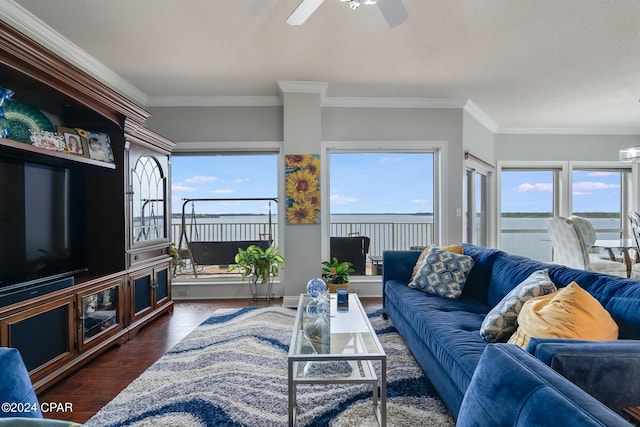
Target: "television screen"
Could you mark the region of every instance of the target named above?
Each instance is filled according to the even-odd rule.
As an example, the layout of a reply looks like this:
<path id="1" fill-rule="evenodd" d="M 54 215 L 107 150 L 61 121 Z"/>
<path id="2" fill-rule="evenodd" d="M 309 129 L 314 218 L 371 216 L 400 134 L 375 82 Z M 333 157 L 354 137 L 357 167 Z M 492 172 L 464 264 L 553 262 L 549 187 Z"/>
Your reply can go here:
<path id="1" fill-rule="evenodd" d="M 0 292 L 72 274 L 87 269 L 87 224 L 85 203 L 86 197 L 86 177 L 83 170 L 28 162 L 20 160 L 2 158 L 0 162 L 0 233 Z"/>

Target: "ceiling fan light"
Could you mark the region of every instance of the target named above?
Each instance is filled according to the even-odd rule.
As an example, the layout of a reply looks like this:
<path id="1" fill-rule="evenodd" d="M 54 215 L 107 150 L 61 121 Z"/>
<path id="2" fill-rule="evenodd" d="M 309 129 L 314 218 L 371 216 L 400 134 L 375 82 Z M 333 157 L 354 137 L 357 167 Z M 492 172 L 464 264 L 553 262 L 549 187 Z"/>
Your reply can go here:
<path id="1" fill-rule="evenodd" d="M 636 146 L 625 149 L 619 150 L 619 161 L 628 162 L 640 162 L 640 146 Z"/>

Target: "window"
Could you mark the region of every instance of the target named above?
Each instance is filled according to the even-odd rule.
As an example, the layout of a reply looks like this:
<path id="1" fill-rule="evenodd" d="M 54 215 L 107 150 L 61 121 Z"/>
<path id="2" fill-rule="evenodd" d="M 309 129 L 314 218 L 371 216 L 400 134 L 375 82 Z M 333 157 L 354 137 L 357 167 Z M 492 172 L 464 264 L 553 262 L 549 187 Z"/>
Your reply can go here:
<path id="1" fill-rule="evenodd" d="M 437 155 L 433 152 L 365 151 L 353 152 L 331 151 L 329 155 L 329 168 L 330 254 L 338 254 L 346 259 L 338 257 L 338 261 L 351 261 L 354 265 L 355 275 L 379 275 L 382 252 L 387 249 L 401 249 L 420 248 L 433 244 L 435 240 L 434 234 L 436 189 L 435 167 Z M 358 241 L 362 242 L 363 252 L 358 251 Z"/>
<path id="2" fill-rule="evenodd" d="M 543 261 L 552 261 L 552 248 L 546 227 L 549 219 L 554 216 L 568 216 L 575 214 L 589 219 L 594 225 L 598 239 L 619 238 L 628 234 L 628 221 L 626 217 L 631 202 L 631 167 L 605 162 L 591 162 L 587 164 L 580 164 L 576 162 L 551 162 L 543 166 L 510 165 L 508 161 L 500 166 L 500 246 L 503 250 Z"/>
<path id="3" fill-rule="evenodd" d="M 465 213 L 466 241 L 481 246 L 490 246 L 491 229 L 491 216 L 490 201 L 492 198 L 490 192 L 490 182 L 495 170 L 493 166 L 477 158 L 469 153 L 466 153 L 466 170 L 465 191 L 466 195 L 465 208 Z"/>
<path id="4" fill-rule="evenodd" d="M 546 227 L 549 219 L 558 214 L 557 205 L 557 191 L 559 187 L 559 171 L 551 169 L 546 170 L 504 169 L 501 172 L 501 186 L 500 247 L 508 252 L 525 256 L 543 261 L 551 261 L 552 250 Z"/>
<path id="5" fill-rule="evenodd" d="M 630 170 L 610 169 L 581 169 L 575 168 L 572 172 L 572 214 L 584 217 L 592 223 L 596 231 L 597 239 L 617 239 L 622 237 L 628 221 L 625 213 L 629 210 L 627 203 L 631 196 L 627 194 L 631 186 L 630 184 L 631 174 Z"/>
<path id="6" fill-rule="evenodd" d="M 202 259 L 203 263 L 196 263 L 195 269 L 188 251 L 190 242 L 216 242 L 258 240 L 271 240 L 277 246 L 278 226 L 276 201 L 248 199 L 268 199 L 277 197 L 277 154 L 222 155 L 177 155 L 172 158 L 172 240 L 180 250 L 186 264 L 179 270 L 179 277 L 192 277 L 197 274 L 199 280 L 228 274 L 226 264 L 207 264 L 207 256 Z"/>

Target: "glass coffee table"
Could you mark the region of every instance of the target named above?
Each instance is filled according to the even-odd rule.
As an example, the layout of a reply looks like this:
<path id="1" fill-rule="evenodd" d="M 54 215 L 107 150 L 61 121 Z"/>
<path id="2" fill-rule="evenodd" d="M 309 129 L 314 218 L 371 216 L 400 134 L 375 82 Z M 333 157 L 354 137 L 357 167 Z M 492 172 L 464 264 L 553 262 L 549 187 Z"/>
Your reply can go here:
<path id="1" fill-rule="evenodd" d="M 314 300 L 307 294 L 302 294 L 299 300 L 292 338 L 288 355 L 288 398 L 289 426 L 295 426 L 298 409 L 296 397 L 298 384 L 336 384 L 343 383 L 370 384 L 372 388 L 373 409 L 379 425 L 386 427 L 386 355 L 357 295 L 349 292 L 347 307 L 338 307 L 336 294 L 331 294 L 327 305 Z M 379 373 L 375 372 L 378 365 Z"/>

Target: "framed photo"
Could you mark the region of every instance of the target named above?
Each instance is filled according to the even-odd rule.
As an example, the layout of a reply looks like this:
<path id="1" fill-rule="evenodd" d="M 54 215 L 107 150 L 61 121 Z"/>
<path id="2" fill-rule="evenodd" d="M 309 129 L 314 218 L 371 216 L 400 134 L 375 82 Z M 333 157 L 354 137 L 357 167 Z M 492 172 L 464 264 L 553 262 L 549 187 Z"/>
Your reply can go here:
<path id="1" fill-rule="evenodd" d="M 87 131 L 87 143 L 89 155 L 89 158 L 109 163 L 115 163 L 115 161 L 111 145 L 109 134 L 98 132 Z"/>
<path id="2" fill-rule="evenodd" d="M 86 138 L 79 134 L 76 129 L 61 127 L 57 127 L 57 133 L 63 137 L 64 145 L 63 150 L 68 153 L 85 157 L 89 157 Z"/>
<path id="3" fill-rule="evenodd" d="M 31 131 L 30 138 L 33 146 L 55 151 L 64 151 L 64 142 L 62 136 L 56 133 L 47 131 Z"/>

